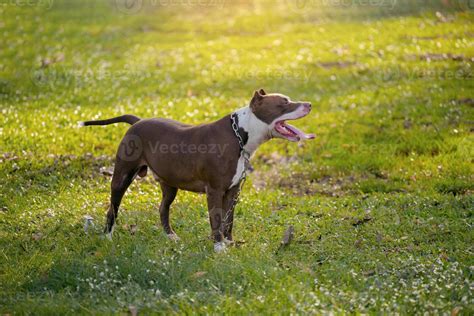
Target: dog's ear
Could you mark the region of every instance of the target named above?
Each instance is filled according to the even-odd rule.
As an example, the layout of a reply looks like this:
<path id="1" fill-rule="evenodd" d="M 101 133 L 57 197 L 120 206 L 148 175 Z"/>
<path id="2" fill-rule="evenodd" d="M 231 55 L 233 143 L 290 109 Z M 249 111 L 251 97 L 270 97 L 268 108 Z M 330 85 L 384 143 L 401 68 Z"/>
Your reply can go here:
<path id="1" fill-rule="evenodd" d="M 259 91 L 259 92 L 262 96 L 265 95 L 266 95 L 266 93 L 262 87 Z"/>
<path id="2" fill-rule="evenodd" d="M 253 110 L 254 109 L 259 105 L 262 103 L 263 95 L 260 91 L 255 91 L 253 96 L 250 102 L 250 106 Z"/>

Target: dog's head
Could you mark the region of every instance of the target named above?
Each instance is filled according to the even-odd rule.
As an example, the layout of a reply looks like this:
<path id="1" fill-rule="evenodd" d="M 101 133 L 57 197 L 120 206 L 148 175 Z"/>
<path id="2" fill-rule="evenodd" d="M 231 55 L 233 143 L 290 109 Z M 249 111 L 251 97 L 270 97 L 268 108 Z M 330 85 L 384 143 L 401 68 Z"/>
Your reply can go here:
<path id="1" fill-rule="evenodd" d="M 268 125 L 269 133 L 272 137 L 285 139 L 291 141 L 299 141 L 305 139 L 312 139 L 316 136 L 312 134 L 306 134 L 292 125 L 286 123 L 286 121 L 299 119 L 307 115 L 311 110 L 311 103 L 307 102 L 297 102 L 291 101 L 289 97 L 281 94 L 268 94 L 262 89 L 254 92 L 254 95 L 250 103 L 250 107 L 255 116 L 264 123 Z"/>

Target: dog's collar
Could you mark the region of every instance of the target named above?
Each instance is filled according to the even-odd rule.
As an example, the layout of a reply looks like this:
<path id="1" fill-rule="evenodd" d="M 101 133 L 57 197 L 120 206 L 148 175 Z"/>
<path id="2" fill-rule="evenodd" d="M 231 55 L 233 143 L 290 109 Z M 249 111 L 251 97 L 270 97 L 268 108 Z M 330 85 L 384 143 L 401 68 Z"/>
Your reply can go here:
<path id="1" fill-rule="evenodd" d="M 231 121 L 231 126 L 234 133 L 239 142 L 240 152 L 244 154 L 244 156 L 246 156 L 247 160 L 250 156 L 250 153 L 244 148 L 245 144 L 243 139 L 243 135 L 240 132 L 238 122 L 238 116 L 236 112 L 233 112 L 230 117 Z"/>

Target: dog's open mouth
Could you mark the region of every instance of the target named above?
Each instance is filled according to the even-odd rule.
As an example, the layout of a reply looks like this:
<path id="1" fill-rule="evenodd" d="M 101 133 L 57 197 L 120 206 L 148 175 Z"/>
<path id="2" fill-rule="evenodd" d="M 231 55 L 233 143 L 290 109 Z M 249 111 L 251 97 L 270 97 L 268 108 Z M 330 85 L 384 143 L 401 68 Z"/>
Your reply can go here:
<path id="1" fill-rule="evenodd" d="M 274 129 L 282 136 L 290 141 L 298 141 L 308 139 L 314 139 L 316 135 L 312 134 L 307 134 L 293 126 L 287 123 L 286 124 L 286 120 L 276 121 Z"/>

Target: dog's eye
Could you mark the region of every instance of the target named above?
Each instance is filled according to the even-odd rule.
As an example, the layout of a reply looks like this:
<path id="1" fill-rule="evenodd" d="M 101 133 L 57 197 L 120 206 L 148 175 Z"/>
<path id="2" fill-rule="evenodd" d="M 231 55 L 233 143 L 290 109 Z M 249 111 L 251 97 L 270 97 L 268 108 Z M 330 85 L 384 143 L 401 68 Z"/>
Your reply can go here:
<path id="1" fill-rule="evenodd" d="M 285 98 L 284 100 L 284 104 L 288 104 L 289 103 L 289 99 Z"/>

